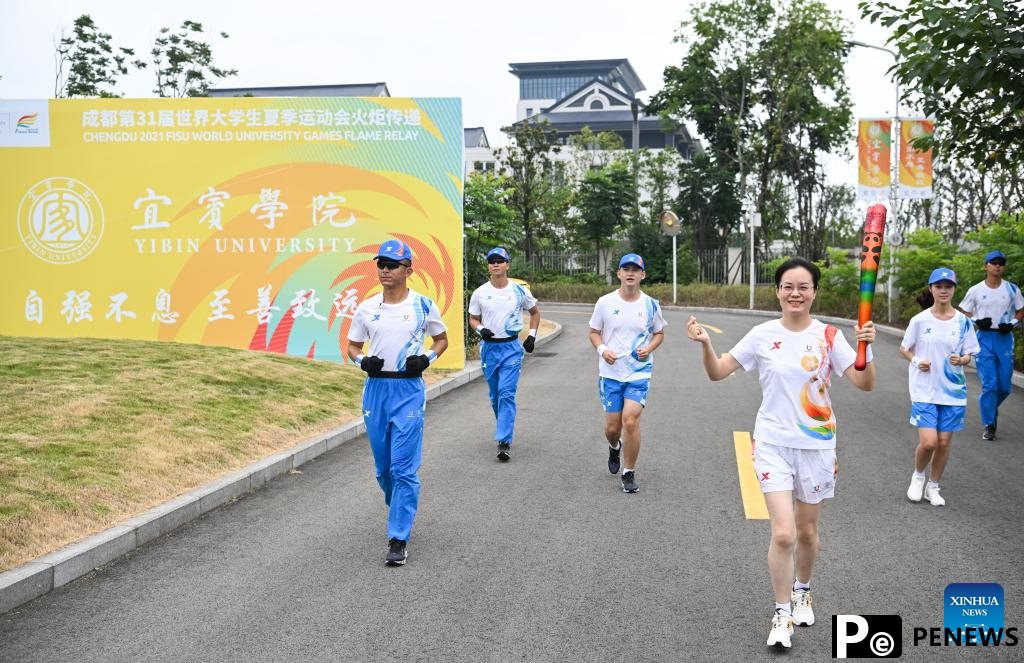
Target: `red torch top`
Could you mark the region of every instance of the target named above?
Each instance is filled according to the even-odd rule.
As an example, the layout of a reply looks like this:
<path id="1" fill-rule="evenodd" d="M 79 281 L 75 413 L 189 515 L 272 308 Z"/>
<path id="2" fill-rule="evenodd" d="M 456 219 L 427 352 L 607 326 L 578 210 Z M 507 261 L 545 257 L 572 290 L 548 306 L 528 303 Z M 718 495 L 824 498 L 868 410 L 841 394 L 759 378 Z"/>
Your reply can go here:
<path id="1" fill-rule="evenodd" d="M 887 211 L 886 207 L 880 203 L 872 206 L 868 208 L 864 229 L 864 233 L 873 233 L 884 234 L 884 230 Z"/>

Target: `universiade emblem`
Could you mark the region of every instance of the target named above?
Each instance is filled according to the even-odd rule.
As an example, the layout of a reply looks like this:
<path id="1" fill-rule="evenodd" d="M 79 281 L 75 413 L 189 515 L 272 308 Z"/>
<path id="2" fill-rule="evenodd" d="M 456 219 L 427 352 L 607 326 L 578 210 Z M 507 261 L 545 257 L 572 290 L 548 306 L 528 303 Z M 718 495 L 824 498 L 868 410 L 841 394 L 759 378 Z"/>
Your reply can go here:
<path id="1" fill-rule="evenodd" d="M 53 264 L 69 264 L 82 260 L 93 252 L 102 237 L 104 227 L 103 210 L 99 200 L 89 186 L 70 178 L 49 178 L 34 185 L 23 197 L 19 207 L 18 218 L 19 233 L 24 244 L 38 258 Z"/>

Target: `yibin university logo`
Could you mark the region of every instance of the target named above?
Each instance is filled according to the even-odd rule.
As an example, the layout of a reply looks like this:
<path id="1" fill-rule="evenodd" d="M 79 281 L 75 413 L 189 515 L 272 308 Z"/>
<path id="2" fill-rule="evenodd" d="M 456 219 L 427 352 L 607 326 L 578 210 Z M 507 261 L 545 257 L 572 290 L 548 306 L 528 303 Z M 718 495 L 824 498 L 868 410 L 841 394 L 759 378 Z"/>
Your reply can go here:
<path id="1" fill-rule="evenodd" d="M 82 260 L 94 251 L 102 237 L 104 226 L 103 210 L 99 200 L 91 189 L 79 181 L 69 178 L 50 178 L 37 183 L 24 196 L 19 207 L 18 226 L 21 239 L 30 252 L 44 261 L 55 264 L 69 264 Z"/>

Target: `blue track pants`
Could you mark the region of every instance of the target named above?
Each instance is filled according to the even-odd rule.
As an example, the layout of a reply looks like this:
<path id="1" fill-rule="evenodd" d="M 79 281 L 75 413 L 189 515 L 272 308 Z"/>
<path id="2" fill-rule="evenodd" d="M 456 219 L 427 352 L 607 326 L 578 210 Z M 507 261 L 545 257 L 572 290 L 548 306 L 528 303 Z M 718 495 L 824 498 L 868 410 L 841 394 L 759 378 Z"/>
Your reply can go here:
<path id="1" fill-rule="evenodd" d="M 484 375 L 488 383 L 490 400 L 496 419 L 495 441 L 512 443 L 516 413 L 516 395 L 524 351 L 519 340 L 501 343 L 481 342 L 481 362 Z"/>
<path id="2" fill-rule="evenodd" d="M 982 424 L 986 426 L 996 424 L 999 406 L 1012 391 L 1012 382 L 1014 341 L 1012 333 L 1002 334 L 995 332 L 979 332 L 978 336 L 980 351 L 976 359 L 977 368 L 982 387 L 979 397 L 979 405 Z"/>
<path id="3" fill-rule="evenodd" d="M 385 503 L 389 506 L 388 537 L 408 541 L 418 505 L 420 482 L 417 473 L 421 463 L 423 429 L 425 408 L 425 384 L 422 378 L 380 378 L 368 377 L 365 382 L 363 394 L 364 419 L 374 458 L 377 480 L 384 493 Z"/>

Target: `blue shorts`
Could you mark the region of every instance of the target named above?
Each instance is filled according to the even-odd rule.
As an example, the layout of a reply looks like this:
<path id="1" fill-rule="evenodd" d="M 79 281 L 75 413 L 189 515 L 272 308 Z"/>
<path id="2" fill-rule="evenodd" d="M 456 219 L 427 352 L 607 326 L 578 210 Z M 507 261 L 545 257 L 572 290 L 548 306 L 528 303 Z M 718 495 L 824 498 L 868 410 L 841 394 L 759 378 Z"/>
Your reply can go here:
<path id="1" fill-rule="evenodd" d="M 646 379 L 624 382 L 599 376 L 598 386 L 602 405 L 606 413 L 622 412 L 625 398 L 637 402 L 642 406 L 645 406 L 650 380 Z"/>
<path id="2" fill-rule="evenodd" d="M 957 432 L 963 429 L 966 410 L 966 406 L 946 405 L 918 402 L 913 402 L 909 423 L 919 428 L 930 428 L 935 429 L 939 432 Z"/>

